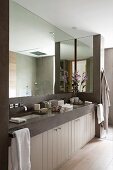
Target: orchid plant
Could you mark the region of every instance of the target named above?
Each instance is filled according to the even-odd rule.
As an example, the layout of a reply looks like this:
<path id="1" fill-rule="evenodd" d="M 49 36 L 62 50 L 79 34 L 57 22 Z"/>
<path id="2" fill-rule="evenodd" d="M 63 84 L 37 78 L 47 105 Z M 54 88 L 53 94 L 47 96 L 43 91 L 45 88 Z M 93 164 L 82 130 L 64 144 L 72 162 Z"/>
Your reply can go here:
<path id="1" fill-rule="evenodd" d="M 83 93 L 85 86 L 86 88 L 86 82 L 88 78 L 86 72 L 83 72 L 82 76 L 81 85 L 82 89 L 81 87 L 82 91 Z"/>
<path id="2" fill-rule="evenodd" d="M 84 90 L 86 86 L 86 82 L 88 78 L 87 79 L 87 75 L 86 72 L 83 72 L 82 76 L 78 73 L 80 72 L 75 72 L 72 76 L 72 89 L 74 94 L 78 94 L 76 93 L 79 92 L 79 88 L 80 86 L 80 91 L 84 92 Z M 69 84 L 69 80 L 68 71 L 64 71 L 63 80 L 65 84 L 67 89 L 68 89 Z"/>
<path id="3" fill-rule="evenodd" d="M 72 82 L 73 92 L 76 94 L 78 92 L 78 88 L 80 81 L 81 76 L 80 75 L 78 72 L 75 72 L 72 76 Z"/>
<path id="4" fill-rule="evenodd" d="M 72 81 L 73 91 L 76 95 L 77 92 L 79 92 L 78 88 L 80 84 L 80 90 L 81 88 L 83 93 L 85 86 L 86 88 L 87 75 L 85 71 L 82 75 L 82 77 L 81 76 L 79 73 L 80 72 L 77 72 L 73 74 L 72 77 Z M 82 80 L 80 79 L 82 78 Z"/>

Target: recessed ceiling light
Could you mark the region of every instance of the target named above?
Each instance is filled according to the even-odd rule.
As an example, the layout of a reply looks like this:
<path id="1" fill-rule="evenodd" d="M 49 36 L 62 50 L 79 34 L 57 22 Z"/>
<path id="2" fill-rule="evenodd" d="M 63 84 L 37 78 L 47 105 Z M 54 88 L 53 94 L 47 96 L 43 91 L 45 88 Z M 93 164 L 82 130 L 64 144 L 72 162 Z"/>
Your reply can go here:
<path id="1" fill-rule="evenodd" d="M 53 32 L 48 32 L 52 35 L 55 35 L 55 33 Z"/>
<path id="2" fill-rule="evenodd" d="M 53 32 L 49 32 L 50 36 L 54 39 L 55 39 L 55 33 Z"/>

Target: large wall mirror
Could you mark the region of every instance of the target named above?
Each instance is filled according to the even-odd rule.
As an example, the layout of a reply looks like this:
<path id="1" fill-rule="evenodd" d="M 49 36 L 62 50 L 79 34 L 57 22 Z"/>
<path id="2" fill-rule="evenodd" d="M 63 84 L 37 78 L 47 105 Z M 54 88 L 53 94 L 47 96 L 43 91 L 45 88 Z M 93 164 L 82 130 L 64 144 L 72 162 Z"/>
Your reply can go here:
<path id="1" fill-rule="evenodd" d="M 75 43 L 74 39 L 70 40 L 60 42 L 60 92 L 72 92 L 73 90 L 72 84 L 73 82 L 72 83 L 73 79 L 73 76 L 75 72 Z"/>
<path id="2" fill-rule="evenodd" d="M 57 56 L 57 58 L 59 54 L 59 57 L 60 61 L 59 68 L 57 66 L 57 70 L 60 68 L 60 72 L 57 72 L 58 75 L 59 73 L 59 77 L 57 77 L 57 82 L 56 86 L 60 85 L 59 86 L 59 88 L 57 88 L 57 92 L 72 92 L 74 91 L 73 87 L 73 83 L 77 78 L 76 82 L 78 83 L 78 92 L 93 93 L 94 69 L 94 65 L 93 48 L 93 36 L 88 36 L 81 38 L 68 40 L 59 42 L 60 43 L 55 45 L 59 47 L 56 49 L 60 51 L 59 52 Z"/>
<path id="3" fill-rule="evenodd" d="M 10 8 L 9 23 L 10 21 L 9 30 L 10 30 L 9 37 L 9 51 L 10 49 L 9 56 L 9 97 L 31 96 L 36 95 L 41 95 L 52 94 L 54 93 L 55 75 L 55 42 L 64 41 L 71 39 L 72 39 L 72 37 L 59 29 L 56 27 L 50 24 L 38 16 L 32 13 L 18 4 L 12 0 L 8 2 L 10 2 Z M 63 61 L 66 58 L 62 58 Z"/>
<path id="4" fill-rule="evenodd" d="M 94 61 L 93 63 L 93 36 L 90 36 L 86 37 L 77 39 L 77 54 L 76 58 L 77 62 L 76 64 L 77 68 L 78 80 L 78 90 L 79 92 L 83 92 L 92 93 L 93 91 L 93 67 L 94 69 L 93 65 Z"/>

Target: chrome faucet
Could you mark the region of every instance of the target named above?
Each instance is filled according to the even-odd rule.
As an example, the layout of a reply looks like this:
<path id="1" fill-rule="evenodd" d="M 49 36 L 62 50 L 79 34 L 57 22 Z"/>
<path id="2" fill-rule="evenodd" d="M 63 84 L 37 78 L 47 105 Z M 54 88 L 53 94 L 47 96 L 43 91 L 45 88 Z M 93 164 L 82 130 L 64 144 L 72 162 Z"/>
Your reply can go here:
<path id="1" fill-rule="evenodd" d="M 27 111 L 27 106 L 23 105 L 25 106 L 23 106 L 25 111 Z"/>
<path id="2" fill-rule="evenodd" d="M 27 106 L 26 106 L 22 103 L 20 103 L 20 107 L 23 107 L 25 112 L 27 111 Z"/>

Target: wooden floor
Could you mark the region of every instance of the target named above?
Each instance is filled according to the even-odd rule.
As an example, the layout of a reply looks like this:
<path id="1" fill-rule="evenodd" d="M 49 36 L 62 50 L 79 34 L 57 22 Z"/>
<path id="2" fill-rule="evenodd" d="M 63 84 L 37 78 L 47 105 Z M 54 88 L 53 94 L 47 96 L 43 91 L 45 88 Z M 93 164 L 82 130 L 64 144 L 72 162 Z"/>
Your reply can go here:
<path id="1" fill-rule="evenodd" d="M 113 141 L 113 127 L 111 126 L 109 126 L 108 133 L 104 139 Z"/>
<path id="2" fill-rule="evenodd" d="M 59 169 L 57 170 L 113 170 L 113 141 L 107 140 L 103 140 L 95 139 L 93 140 L 83 148 L 72 158 L 65 164 Z"/>

